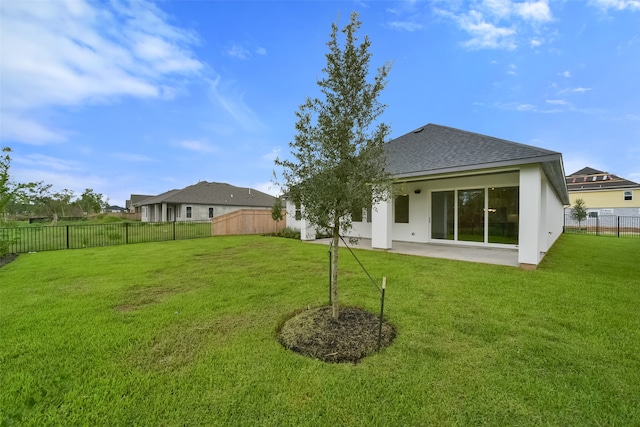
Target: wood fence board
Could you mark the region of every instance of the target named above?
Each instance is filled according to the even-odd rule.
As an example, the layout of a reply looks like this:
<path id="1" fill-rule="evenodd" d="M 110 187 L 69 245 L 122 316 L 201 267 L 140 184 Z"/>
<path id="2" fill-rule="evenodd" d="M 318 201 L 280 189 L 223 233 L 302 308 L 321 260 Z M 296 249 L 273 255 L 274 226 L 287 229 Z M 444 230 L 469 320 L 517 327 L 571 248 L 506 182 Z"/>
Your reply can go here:
<path id="1" fill-rule="evenodd" d="M 286 226 L 286 221 L 283 214 L 283 220 L 278 222 L 272 219 L 271 210 L 241 209 L 213 218 L 212 223 L 212 235 L 231 235 L 276 233 L 283 230 Z"/>

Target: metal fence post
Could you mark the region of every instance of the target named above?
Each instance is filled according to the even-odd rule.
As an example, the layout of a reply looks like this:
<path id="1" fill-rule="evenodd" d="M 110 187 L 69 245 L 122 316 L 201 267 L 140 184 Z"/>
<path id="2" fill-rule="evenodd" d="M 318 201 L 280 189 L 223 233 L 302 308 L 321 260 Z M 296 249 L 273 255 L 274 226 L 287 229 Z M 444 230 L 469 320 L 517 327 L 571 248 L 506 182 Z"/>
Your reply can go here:
<path id="1" fill-rule="evenodd" d="M 70 246 L 69 245 L 69 225 L 66 225 L 66 247 L 68 250 Z"/>

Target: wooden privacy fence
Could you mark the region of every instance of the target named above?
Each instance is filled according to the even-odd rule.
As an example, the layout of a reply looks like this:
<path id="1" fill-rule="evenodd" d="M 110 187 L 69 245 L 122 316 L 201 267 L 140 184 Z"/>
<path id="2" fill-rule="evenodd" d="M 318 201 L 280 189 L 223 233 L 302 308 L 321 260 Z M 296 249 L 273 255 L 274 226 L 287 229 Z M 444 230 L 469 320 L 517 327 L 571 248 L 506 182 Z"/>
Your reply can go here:
<path id="1" fill-rule="evenodd" d="M 242 209 L 213 218 L 212 223 L 212 235 L 230 235 L 253 234 L 267 234 L 280 232 L 286 227 L 286 223 L 283 210 L 283 220 L 276 222 L 272 217 L 271 210 Z"/>

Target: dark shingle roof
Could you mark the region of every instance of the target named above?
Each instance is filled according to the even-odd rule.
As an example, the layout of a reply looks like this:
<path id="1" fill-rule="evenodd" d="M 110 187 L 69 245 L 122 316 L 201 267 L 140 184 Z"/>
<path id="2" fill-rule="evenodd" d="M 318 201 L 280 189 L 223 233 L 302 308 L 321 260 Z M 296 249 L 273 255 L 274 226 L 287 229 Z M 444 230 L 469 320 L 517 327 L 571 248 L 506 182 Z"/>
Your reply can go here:
<path id="1" fill-rule="evenodd" d="M 428 124 L 391 141 L 385 146 L 386 150 L 388 171 L 397 178 L 419 177 L 454 172 L 459 172 L 536 163 L 540 163 L 562 201 L 567 204 L 569 203 L 566 187 L 561 153 L 519 143 L 439 125 Z"/>
<path id="2" fill-rule="evenodd" d="M 387 146 L 387 158 L 389 171 L 394 175 L 432 174 L 453 171 L 460 171 L 464 170 L 530 163 L 535 163 L 557 157 L 560 153 L 479 134 L 433 124 L 428 124 L 391 141 Z"/>
<path id="3" fill-rule="evenodd" d="M 569 191 L 583 191 L 606 190 L 640 188 L 640 184 L 627 180 L 616 175 L 586 167 L 566 177 L 566 183 Z"/>
<path id="4" fill-rule="evenodd" d="M 182 203 L 238 206 L 255 207 L 271 207 L 276 199 L 272 196 L 254 189 L 233 186 L 229 184 L 203 181 L 180 190 L 171 190 L 162 194 L 141 201 L 136 205 L 145 205 L 161 203 Z"/>
<path id="5" fill-rule="evenodd" d="M 588 167 L 586 167 L 568 176 L 581 176 L 585 175 L 602 174 L 607 173 L 602 171 L 601 171 Z"/>

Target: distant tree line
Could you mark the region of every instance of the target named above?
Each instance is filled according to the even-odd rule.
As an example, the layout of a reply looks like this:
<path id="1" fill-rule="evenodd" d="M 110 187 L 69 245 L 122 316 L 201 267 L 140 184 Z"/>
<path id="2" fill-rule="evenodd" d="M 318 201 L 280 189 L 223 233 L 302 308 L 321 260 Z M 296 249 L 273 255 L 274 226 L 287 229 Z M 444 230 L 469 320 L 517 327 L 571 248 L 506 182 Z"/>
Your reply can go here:
<path id="1" fill-rule="evenodd" d="M 0 159 L 0 222 L 5 222 L 14 219 L 37 217 L 49 217 L 53 218 L 74 216 L 79 217 L 101 212 L 108 204 L 108 199 L 101 194 L 96 192 L 92 189 L 88 188 L 78 196 L 72 190 L 64 189 L 60 191 L 54 191 L 52 185 L 42 182 L 17 183 L 13 181 L 9 173 L 11 161 L 10 154 L 12 150 L 8 147 L 3 147 Z"/>

